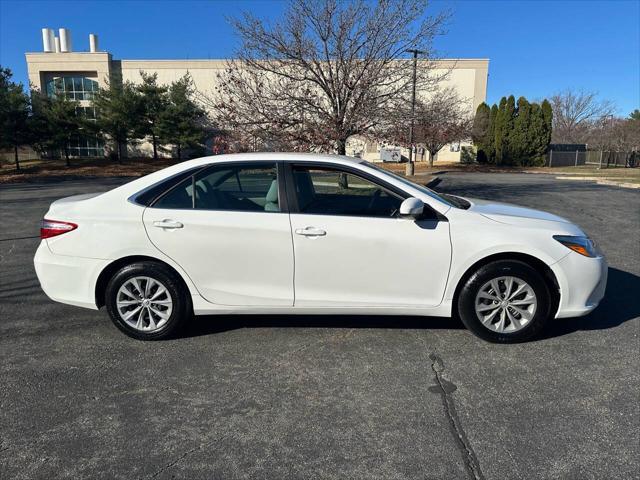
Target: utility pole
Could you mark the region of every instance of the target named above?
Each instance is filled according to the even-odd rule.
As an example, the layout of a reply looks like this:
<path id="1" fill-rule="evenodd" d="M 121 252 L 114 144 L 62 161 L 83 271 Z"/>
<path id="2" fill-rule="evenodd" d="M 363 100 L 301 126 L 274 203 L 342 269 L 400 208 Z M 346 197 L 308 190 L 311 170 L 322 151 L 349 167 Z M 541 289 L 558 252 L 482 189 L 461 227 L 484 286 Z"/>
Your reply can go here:
<path id="1" fill-rule="evenodd" d="M 415 171 L 414 164 L 415 160 L 414 153 L 414 132 L 415 114 L 416 92 L 417 70 L 417 55 L 425 52 L 415 49 L 408 49 L 404 51 L 413 54 L 413 74 L 412 95 L 411 114 L 409 138 L 409 161 L 406 167 L 406 176 L 413 176 Z"/>

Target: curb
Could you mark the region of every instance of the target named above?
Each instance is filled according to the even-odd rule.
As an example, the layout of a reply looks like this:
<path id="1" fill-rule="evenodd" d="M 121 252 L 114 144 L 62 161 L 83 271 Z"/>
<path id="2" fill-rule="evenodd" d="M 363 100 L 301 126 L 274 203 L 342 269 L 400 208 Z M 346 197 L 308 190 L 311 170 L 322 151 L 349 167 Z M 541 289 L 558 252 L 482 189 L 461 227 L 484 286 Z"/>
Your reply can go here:
<path id="1" fill-rule="evenodd" d="M 555 176 L 555 179 L 563 180 L 586 181 L 591 181 L 601 185 L 611 186 L 615 186 L 623 188 L 634 189 L 640 189 L 640 184 L 637 184 L 625 182 L 620 182 L 612 180 L 605 179 L 601 179 L 598 177 L 587 177 Z"/>

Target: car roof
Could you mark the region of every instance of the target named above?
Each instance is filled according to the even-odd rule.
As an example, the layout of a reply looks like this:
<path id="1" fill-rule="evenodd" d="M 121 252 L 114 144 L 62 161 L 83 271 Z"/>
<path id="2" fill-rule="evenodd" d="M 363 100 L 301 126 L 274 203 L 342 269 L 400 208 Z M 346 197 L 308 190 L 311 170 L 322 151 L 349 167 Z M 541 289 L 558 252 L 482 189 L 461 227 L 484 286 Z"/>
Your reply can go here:
<path id="1" fill-rule="evenodd" d="M 348 156 L 331 154 L 309 153 L 283 152 L 248 152 L 246 153 L 239 153 L 215 155 L 197 158 L 183 163 L 185 165 L 189 163 L 195 166 L 218 162 L 241 161 L 251 161 L 266 160 L 292 162 L 293 161 L 306 161 L 348 164 L 358 164 L 362 162 L 362 159 Z"/>

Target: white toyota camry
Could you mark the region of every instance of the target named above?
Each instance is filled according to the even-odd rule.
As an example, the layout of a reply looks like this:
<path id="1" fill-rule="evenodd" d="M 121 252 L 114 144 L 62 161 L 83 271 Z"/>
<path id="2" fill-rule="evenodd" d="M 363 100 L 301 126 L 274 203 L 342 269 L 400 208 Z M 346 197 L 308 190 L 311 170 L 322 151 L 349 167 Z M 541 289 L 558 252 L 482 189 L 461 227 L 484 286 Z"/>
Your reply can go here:
<path id="1" fill-rule="evenodd" d="M 41 242 L 33 261 L 43 290 L 53 300 L 94 310 L 105 306 L 116 326 L 130 336 L 147 340 L 165 338 L 176 333 L 193 314 L 333 314 L 457 316 L 479 337 L 496 342 L 522 341 L 538 334 L 551 319 L 584 315 L 595 309 L 604 294 L 608 267 L 602 254 L 579 227 L 560 217 L 532 209 L 440 194 L 358 159 L 328 155 L 261 153 L 213 156 L 189 161 L 159 171 L 104 193 L 68 197 L 52 203 L 41 226 Z"/>

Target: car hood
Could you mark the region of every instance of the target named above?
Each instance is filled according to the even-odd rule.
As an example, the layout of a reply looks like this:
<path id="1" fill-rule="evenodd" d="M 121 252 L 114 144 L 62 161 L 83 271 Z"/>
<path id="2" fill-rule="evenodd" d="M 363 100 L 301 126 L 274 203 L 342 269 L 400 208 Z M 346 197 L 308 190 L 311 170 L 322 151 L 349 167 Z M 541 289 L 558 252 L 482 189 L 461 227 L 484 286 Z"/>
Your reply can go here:
<path id="1" fill-rule="evenodd" d="M 555 222 L 570 224 L 573 223 L 562 217 L 547 212 L 515 205 L 484 200 L 472 198 L 464 198 L 471 203 L 469 210 L 501 223 L 514 224 L 530 223 L 531 220 Z"/>

